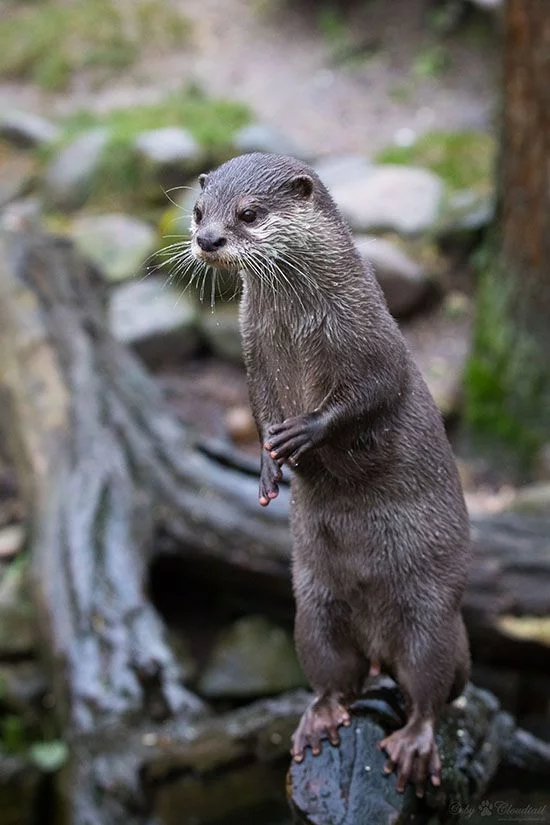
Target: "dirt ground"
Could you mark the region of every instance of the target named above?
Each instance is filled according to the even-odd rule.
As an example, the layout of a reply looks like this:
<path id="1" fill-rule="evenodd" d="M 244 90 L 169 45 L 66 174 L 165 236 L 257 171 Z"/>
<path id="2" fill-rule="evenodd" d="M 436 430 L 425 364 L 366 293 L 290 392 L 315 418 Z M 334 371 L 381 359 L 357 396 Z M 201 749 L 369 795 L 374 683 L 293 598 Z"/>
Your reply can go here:
<path id="1" fill-rule="evenodd" d="M 192 23 L 191 44 L 179 50 L 150 57 L 112 79 L 107 86 L 97 90 L 91 77 L 79 76 L 65 94 L 48 94 L 25 84 L 0 84 L 0 107 L 15 106 L 54 115 L 85 108 L 100 110 L 154 100 L 188 82 L 196 82 L 208 93 L 242 100 L 250 106 L 260 120 L 281 130 L 312 154 L 359 153 L 369 155 L 391 142 L 405 142 L 430 129 L 484 128 L 490 126 L 495 110 L 498 67 L 498 32 L 494 19 L 478 14 L 450 37 L 437 32 L 432 24 L 436 0 L 361 0 L 344 12 L 341 5 L 278 0 L 176 0 Z"/>

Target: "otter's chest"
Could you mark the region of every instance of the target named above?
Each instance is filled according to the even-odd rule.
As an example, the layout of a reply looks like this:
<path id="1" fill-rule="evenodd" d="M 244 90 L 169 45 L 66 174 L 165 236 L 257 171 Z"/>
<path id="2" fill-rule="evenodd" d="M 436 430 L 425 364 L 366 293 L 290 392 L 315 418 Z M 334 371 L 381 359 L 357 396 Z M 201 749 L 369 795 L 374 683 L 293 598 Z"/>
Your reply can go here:
<path id="1" fill-rule="evenodd" d="M 318 331 L 305 331 L 300 328 L 294 329 L 281 325 L 276 329 L 261 335 L 261 347 L 266 368 L 266 376 L 275 392 L 285 418 L 314 410 L 329 393 L 332 385 L 328 359 L 322 334 Z"/>

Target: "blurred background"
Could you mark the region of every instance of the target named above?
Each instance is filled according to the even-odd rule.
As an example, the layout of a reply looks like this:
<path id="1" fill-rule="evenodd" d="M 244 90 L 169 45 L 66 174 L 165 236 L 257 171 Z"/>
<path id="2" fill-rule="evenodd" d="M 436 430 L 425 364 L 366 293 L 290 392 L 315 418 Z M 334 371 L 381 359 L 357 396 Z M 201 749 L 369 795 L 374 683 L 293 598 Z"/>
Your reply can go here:
<path id="1" fill-rule="evenodd" d="M 383 290 L 442 413 L 455 451 L 470 513 L 495 551 L 468 612 L 476 683 L 491 690 L 524 727 L 550 740 L 550 408 L 549 400 L 550 252 L 550 4 L 544 0 L 361 0 L 334 2 L 271 0 L 0 0 L 0 234 L 29 238 L 41 232 L 70 238 L 97 275 L 107 333 L 130 349 L 151 376 L 170 415 L 212 458 L 227 450 L 231 464 L 252 476 L 258 459 L 257 437 L 248 406 L 237 319 L 238 285 L 228 276 L 218 284 L 192 283 L 181 257 L 200 173 L 243 151 L 273 151 L 304 158 L 317 169 L 351 226 L 362 255 L 373 262 Z M 79 811 L 74 753 L 80 766 L 101 759 L 103 744 L 82 745 L 81 728 L 59 704 L 70 680 L 51 633 L 42 634 L 32 573 L 37 500 L 25 491 L 14 444 L 12 413 L 0 436 L 0 824 L 7 825 L 146 823 L 150 825 L 288 825 L 284 792 L 287 728 L 270 733 L 275 753 L 267 769 L 258 755 L 208 757 L 208 742 L 258 718 L 295 719 L 297 705 L 248 705 L 307 687 L 294 654 L 289 586 L 250 563 L 224 566 L 198 551 L 191 562 L 173 536 L 156 534 L 143 568 L 144 598 L 151 601 L 187 688 L 204 699 L 226 733 L 208 733 L 199 755 L 165 755 L 166 763 L 140 768 L 146 791 L 126 783 L 124 747 L 112 783 L 94 778 L 96 813 Z M 485 798 L 503 800 L 504 789 L 522 804 L 545 805 L 536 822 L 550 822 L 550 803 L 541 785 L 506 775 Z M 10 356 L 0 354 L 0 390 L 10 403 Z M 157 746 L 159 733 L 140 733 L 140 747 Z M 10 287 L 7 263 L 0 275 Z M 85 647 L 78 664 L 86 673 Z"/>

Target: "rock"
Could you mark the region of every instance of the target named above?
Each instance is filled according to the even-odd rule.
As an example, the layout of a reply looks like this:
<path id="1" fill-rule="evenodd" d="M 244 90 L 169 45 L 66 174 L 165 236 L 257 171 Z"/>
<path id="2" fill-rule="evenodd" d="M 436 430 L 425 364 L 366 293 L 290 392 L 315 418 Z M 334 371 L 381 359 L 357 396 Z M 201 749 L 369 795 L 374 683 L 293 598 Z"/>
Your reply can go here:
<path id="1" fill-rule="evenodd" d="M 398 318 L 409 314 L 420 307 L 426 297 L 430 287 L 430 283 L 419 264 L 413 260 L 395 244 L 385 239 L 372 236 L 363 236 L 355 238 L 355 243 L 364 259 L 373 264 L 377 279 L 383 291 L 391 313 Z"/>
<path id="2" fill-rule="evenodd" d="M 29 148 L 47 145 L 59 139 L 60 131 L 58 127 L 46 119 L 33 113 L 16 110 L 8 110 L 0 114 L 0 137 L 20 148 Z"/>
<path id="3" fill-rule="evenodd" d="M 60 149 L 59 153 L 54 157 L 47 170 L 45 178 L 45 196 L 50 205 L 63 210 L 69 210 L 81 206 L 87 199 L 91 193 L 104 154 L 110 139 L 110 132 L 104 128 L 96 128 L 80 135 L 74 139 L 72 143 Z"/>
<path id="4" fill-rule="evenodd" d="M 512 501 L 506 509 L 509 511 L 534 516 L 550 516 L 550 482 L 534 484 L 525 486 L 519 489 Z"/>
<path id="5" fill-rule="evenodd" d="M 37 165 L 35 159 L 27 154 L 0 143 L 0 209 L 9 203 L 29 191 L 34 181 L 37 171 Z"/>
<path id="6" fill-rule="evenodd" d="M 0 228 L 12 232 L 28 231 L 39 226 L 42 212 L 42 202 L 40 198 L 36 197 L 27 197 L 10 202 L 5 206 L 0 214 Z"/>
<path id="7" fill-rule="evenodd" d="M 459 411 L 462 398 L 462 386 L 465 367 L 470 348 L 473 312 L 470 303 L 465 301 L 460 313 L 454 308 L 450 312 L 445 303 L 429 314 L 412 320 L 403 326 L 402 330 L 411 349 L 413 357 L 424 377 L 440 411 L 446 417 L 451 417 Z"/>
<path id="8" fill-rule="evenodd" d="M 198 692 L 210 698 L 234 697 L 247 698 L 273 694 L 304 686 L 306 682 L 297 659 L 291 634 L 262 617 L 246 617 L 238 621 L 219 638 L 198 684 Z"/>
<path id="9" fill-rule="evenodd" d="M 307 153 L 288 136 L 267 124 L 256 123 L 242 127 L 236 134 L 233 141 L 237 154 L 253 152 L 260 152 L 287 155 L 302 159 L 307 159 Z"/>
<path id="10" fill-rule="evenodd" d="M 22 525 L 14 524 L 0 529 L 0 559 L 4 560 L 9 559 L 16 555 L 21 551 L 26 535 L 26 531 Z"/>
<path id="11" fill-rule="evenodd" d="M 477 233 L 489 227 L 495 217 L 495 199 L 493 192 L 477 192 L 469 188 L 452 193 L 448 196 L 436 229 L 437 237 L 447 242 L 464 244 L 476 240 Z"/>
<path id="12" fill-rule="evenodd" d="M 108 312 L 110 328 L 117 339 L 133 347 L 148 364 L 155 365 L 160 362 L 175 362 L 190 355 L 195 349 L 198 343 L 197 320 L 195 308 L 187 297 L 166 285 L 163 279 L 151 277 L 145 279 L 126 283 L 114 288 L 110 295 Z"/>
<path id="13" fill-rule="evenodd" d="M 468 0 L 471 4 L 485 11 L 494 12 L 500 12 L 502 9 L 504 4 L 504 0 Z"/>
<path id="14" fill-rule="evenodd" d="M 206 162 L 203 150 L 188 130 L 178 127 L 165 127 L 144 132 L 137 136 L 134 146 L 146 188 L 150 190 L 151 197 L 155 199 L 165 197 L 163 190 L 181 185 L 204 170 Z"/>
<path id="15" fill-rule="evenodd" d="M 234 302 L 223 304 L 217 303 L 213 312 L 202 312 L 200 321 L 202 334 L 213 353 L 222 358 L 241 364 L 243 359 L 238 314 L 238 305 Z"/>
<path id="16" fill-rule="evenodd" d="M 375 166 L 367 167 L 364 173 L 350 180 L 344 180 L 331 186 L 331 194 L 354 231 L 365 233 L 379 231 L 395 231 L 400 233 L 413 235 L 432 231 L 437 225 L 444 198 L 444 182 L 439 176 L 425 169 L 389 164 L 383 164 Z"/>
<path id="17" fill-rule="evenodd" d="M 240 406 L 230 408 L 225 415 L 225 423 L 229 437 L 235 442 L 241 444 L 248 444 L 252 442 L 256 442 L 258 437 L 256 425 L 249 406 Z"/>
<path id="18" fill-rule="evenodd" d="M 315 165 L 315 170 L 322 181 L 329 190 L 340 185 L 343 185 L 348 182 L 352 182 L 358 177 L 365 177 L 373 167 L 363 156 L 355 155 L 344 155 L 342 156 L 332 156 L 322 160 Z"/>
<path id="19" fill-rule="evenodd" d="M 128 215 L 115 213 L 103 215 L 91 215 L 78 218 L 73 222 L 70 233 L 80 251 L 95 263 L 109 281 L 117 282 L 133 277 L 141 272 L 146 261 L 157 246 L 157 238 L 155 230 L 146 222 Z"/>
<path id="20" fill-rule="evenodd" d="M 29 597 L 28 586 L 28 567 L 26 563 L 17 559 L 5 570 L 0 581 L 0 658 L 30 655 L 36 647 L 36 631 L 34 611 Z"/>

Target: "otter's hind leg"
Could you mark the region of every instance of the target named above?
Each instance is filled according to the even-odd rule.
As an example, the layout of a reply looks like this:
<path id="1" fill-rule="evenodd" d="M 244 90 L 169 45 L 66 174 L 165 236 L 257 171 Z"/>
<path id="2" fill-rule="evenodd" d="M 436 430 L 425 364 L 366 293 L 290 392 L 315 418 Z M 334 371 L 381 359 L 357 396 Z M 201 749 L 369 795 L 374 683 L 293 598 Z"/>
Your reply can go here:
<path id="1" fill-rule="evenodd" d="M 295 587 L 297 606 L 295 636 L 298 655 L 305 674 L 315 692 L 315 698 L 304 714 L 293 737 L 292 755 L 297 762 L 302 761 L 305 749 L 309 744 L 314 755 L 321 753 L 321 740 L 327 737 L 334 746 L 339 744 L 338 726 L 351 724 L 347 707 L 359 693 L 364 679 L 368 672 L 368 663 L 354 646 L 350 623 L 349 609 L 346 604 L 333 599 L 327 591 L 309 581 L 305 587 L 304 576 L 295 575 Z"/>
<path id="2" fill-rule="evenodd" d="M 467 641 L 461 617 L 457 616 L 456 623 L 443 629 L 440 622 L 432 621 L 432 635 L 427 636 L 427 625 L 413 635 L 409 627 L 408 635 L 403 631 L 407 644 L 395 666 L 397 681 L 407 700 L 408 708 L 408 719 L 405 726 L 384 739 L 379 746 L 388 753 L 389 759 L 385 769 L 388 774 L 397 769 L 397 790 L 403 792 L 409 779 L 415 784 L 417 796 L 423 796 L 425 782 L 429 774 L 433 785 L 440 785 L 441 764 L 434 735 L 435 721 L 450 697 L 452 689 L 462 687 L 468 672 L 468 652 Z M 434 627 L 438 627 L 438 633 L 434 633 Z"/>

